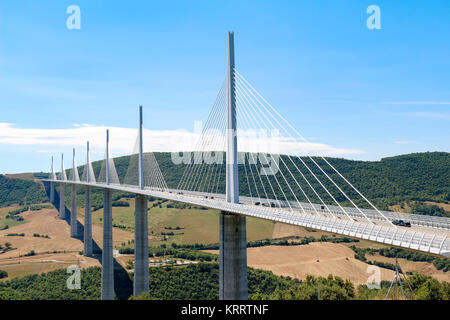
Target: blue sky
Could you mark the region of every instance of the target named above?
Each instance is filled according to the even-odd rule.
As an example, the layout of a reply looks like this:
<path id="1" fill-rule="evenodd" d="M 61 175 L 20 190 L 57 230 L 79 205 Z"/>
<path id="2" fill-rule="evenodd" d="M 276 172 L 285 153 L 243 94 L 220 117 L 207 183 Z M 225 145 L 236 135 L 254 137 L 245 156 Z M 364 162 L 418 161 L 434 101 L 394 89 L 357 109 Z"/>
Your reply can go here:
<path id="1" fill-rule="evenodd" d="M 310 141 L 342 149 L 364 151 L 339 155 L 351 159 L 377 160 L 383 157 L 413 152 L 432 151 L 450 151 L 450 18 L 450 1 L 292 1 L 107 1 L 75 0 L 68 1 L 2 0 L 0 4 L 0 173 L 7 173 L 49 170 L 49 159 L 63 151 L 69 156 L 71 139 L 87 133 L 81 128 L 98 127 L 117 128 L 116 136 L 121 134 L 120 128 L 136 128 L 137 105 L 145 105 L 145 128 L 155 130 L 175 130 L 181 128 L 192 131 L 195 120 L 205 120 L 224 78 L 226 69 L 226 31 L 235 31 L 236 68 Z M 81 8 L 81 30 L 68 30 L 66 8 L 73 3 Z M 381 10 L 381 30 L 369 30 L 366 25 L 368 5 L 377 4 Z M 77 141 L 78 163 L 84 163 L 84 141 Z M 47 143 L 50 134 L 58 134 L 54 145 Z M 92 155 L 94 160 L 102 157 L 100 150 Z"/>

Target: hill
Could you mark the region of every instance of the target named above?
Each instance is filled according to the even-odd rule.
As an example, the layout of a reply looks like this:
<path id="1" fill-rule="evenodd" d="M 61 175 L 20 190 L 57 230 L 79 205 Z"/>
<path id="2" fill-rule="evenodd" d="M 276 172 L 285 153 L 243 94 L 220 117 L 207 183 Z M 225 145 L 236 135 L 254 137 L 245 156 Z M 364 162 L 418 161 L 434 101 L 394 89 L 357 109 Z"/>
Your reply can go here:
<path id="1" fill-rule="evenodd" d="M 417 201 L 423 202 L 427 201 L 440 202 L 444 203 L 450 201 L 450 153 L 442 152 L 429 152 L 425 153 L 417 153 L 381 159 L 380 161 L 359 161 L 336 158 L 325 158 L 371 201 L 380 209 L 388 210 L 390 206 L 406 202 Z M 170 153 L 154 153 L 169 188 L 176 188 L 186 168 L 184 164 L 177 165 L 173 164 Z M 130 161 L 130 155 L 114 159 L 120 181 L 124 181 Z M 309 172 L 302 172 L 326 202 L 333 204 L 332 200 L 320 186 Z M 367 203 L 361 200 L 349 186 L 343 186 L 343 190 L 352 197 L 359 206 L 368 207 Z M 240 175 L 240 195 L 250 195 L 244 173 Z M 222 167 L 222 175 L 219 179 L 218 191 L 225 193 L 225 171 Z M 313 169 L 314 174 L 319 177 L 329 189 L 333 189 L 332 183 L 321 179 L 325 176 L 321 171 Z M 325 168 L 325 172 L 341 185 L 344 185 L 343 180 L 335 173 Z M 292 181 L 288 181 L 301 202 L 307 199 L 300 199 L 301 191 Z M 98 161 L 92 164 L 97 177 L 100 173 L 102 162 Z M 294 165 L 283 156 L 284 162 L 290 165 L 291 172 L 295 172 Z M 303 161 L 312 168 L 314 167 L 310 159 L 303 157 Z M 313 192 L 304 187 L 308 197 L 314 198 Z M 336 198 L 342 203 L 350 205 L 343 196 Z M 295 166 L 302 168 L 300 159 L 294 159 Z M 324 164 L 323 159 L 313 158 L 320 165 Z M 288 179 L 289 175 L 285 168 L 283 173 Z M 299 173 L 296 180 L 303 181 Z M 243 173 L 243 166 L 239 165 L 239 170 Z M 280 172 L 276 178 L 282 181 Z M 276 196 L 282 198 L 282 193 L 278 192 Z M 80 167 L 79 172 L 85 169 Z M 441 211 L 436 215 L 442 215 Z"/>
<path id="2" fill-rule="evenodd" d="M 15 178 L 10 178 L 4 175 L 0 175 L 0 207 L 8 206 L 14 204 L 22 205 L 25 204 L 34 204 L 49 201 L 42 187 L 42 185 L 36 182 L 28 180 Z"/>
<path id="3" fill-rule="evenodd" d="M 325 158 L 333 165 L 370 200 L 380 209 L 387 209 L 391 206 L 415 201 L 424 202 L 429 201 L 447 204 L 450 200 L 450 153 L 442 152 L 428 152 L 426 153 L 417 153 L 381 159 L 380 161 L 359 161 L 336 158 Z M 47 200 L 40 186 L 36 182 L 17 179 L 12 179 L 0 175 L 0 206 L 24 203 L 36 203 Z M 184 164 L 177 165 L 173 164 L 170 153 L 154 153 L 169 188 L 176 188 L 186 168 Z M 130 156 L 114 158 L 115 164 L 120 181 L 124 181 L 130 161 Z M 332 203 L 332 201 L 320 187 L 309 172 L 304 172 L 304 174 L 326 202 Z M 250 195 L 244 174 L 240 174 L 240 195 Z M 427 214 L 446 215 L 445 211 L 423 208 L 416 208 L 417 213 L 427 212 Z M 101 205 L 102 198 L 98 189 L 93 191 L 98 193 L 97 197 L 94 193 L 93 206 Z M 98 178 L 103 161 L 95 161 L 93 165 L 95 174 Z M 330 170 L 325 170 L 337 183 L 342 182 L 341 178 Z M 222 176 L 218 188 L 219 192 L 225 192 L 225 180 Z M 301 192 L 294 183 L 290 183 L 295 193 L 300 197 Z M 342 189 L 351 196 L 355 194 L 348 185 Z M 79 204 L 83 205 L 83 190 L 79 189 Z M 360 206 L 367 207 L 366 203 L 361 199 L 354 201 Z M 323 172 L 312 170 L 319 178 L 324 176 Z M 311 160 L 307 158 L 301 158 L 306 164 L 311 165 Z M 304 188 L 308 196 L 313 196 L 312 191 Z M 46 173 L 36 173 L 34 177 L 43 177 Z M 325 164 L 320 158 L 313 158 L 320 164 Z M 81 165 L 78 169 L 81 175 L 85 167 Z M 346 200 L 343 196 L 337 199 L 345 204 Z M 294 161 L 298 167 L 301 167 L 300 159 Z M 332 188 L 331 183 L 323 182 L 326 186 Z M 283 156 L 286 163 L 291 163 Z M 240 170 L 244 170 L 242 166 L 238 166 Z M 281 197 L 281 191 L 276 196 Z M 300 174 L 297 180 L 301 181 Z M 66 174 L 69 176 L 70 168 Z M 69 191 L 69 185 L 65 191 Z M 289 168 L 294 172 L 293 168 Z"/>

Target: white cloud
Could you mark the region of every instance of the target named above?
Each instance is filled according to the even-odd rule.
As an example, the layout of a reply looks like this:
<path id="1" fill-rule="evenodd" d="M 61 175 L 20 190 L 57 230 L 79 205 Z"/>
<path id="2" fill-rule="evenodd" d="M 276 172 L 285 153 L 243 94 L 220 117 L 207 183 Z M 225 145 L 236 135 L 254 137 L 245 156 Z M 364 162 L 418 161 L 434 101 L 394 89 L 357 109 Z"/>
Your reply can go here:
<path id="1" fill-rule="evenodd" d="M 414 144 L 418 143 L 416 141 L 402 140 L 397 140 L 392 143 L 397 144 Z"/>
<path id="2" fill-rule="evenodd" d="M 399 101 L 397 102 L 384 102 L 381 104 L 396 105 L 450 105 L 450 102 L 442 101 Z"/>
<path id="3" fill-rule="evenodd" d="M 408 112 L 406 113 L 401 113 L 401 115 L 411 117 L 425 118 L 432 119 L 437 119 L 450 120 L 450 114 L 446 113 L 436 112 Z"/>
<path id="4" fill-rule="evenodd" d="M 18 146 L 32 146 L 38 148 L 36 152 L 52 152 L 48 149 L 54 150 L 58 148 L 65 149 L 73 147 L 85 149 L 88 140 L 93 154 L 102 154 L 105 148 L 106 130 L 110 130 L 110 149 L 113 156 L 131 154 L 135 148 L 137 128 L 110 127 L 82 124 L 77 124 L 65 129 L 48 129 L 20 128 L 11 123 L 0 123 L 0 144 Z M 282 137 L 274 137 L 270 136 L 257 139 L 248 136 L 239 138 L 239 146 L 241 150 L 256 152 L 270 152 L 277 151 L 277 153 L 298 155 L 307 153 L 331 156 L 340 156 L 365 153 L 365 151 L 357 149 L 333 147 L 327 144 L 297 141 Z M 144 130 L 144 151 L 164 152 L 187 151 L 196 150 L 196 145 L 200 135 L 194 132 L 179 130 Z M 213 136 L 210 142 L 212 149 L 220 150 L 219 146 L 223 146 L 224 137 Z"/>

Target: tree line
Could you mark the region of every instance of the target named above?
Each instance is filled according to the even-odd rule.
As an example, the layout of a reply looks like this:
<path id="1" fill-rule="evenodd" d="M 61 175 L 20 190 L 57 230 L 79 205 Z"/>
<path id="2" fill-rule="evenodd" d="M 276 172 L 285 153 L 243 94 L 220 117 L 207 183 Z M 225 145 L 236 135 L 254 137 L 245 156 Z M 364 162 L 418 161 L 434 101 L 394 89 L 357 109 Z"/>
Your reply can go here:
<path id="1" fill-rule="evenodd" d="M 386 294 L 388 282 L 381 282 L 381 289 L 368 289 L 366 285 L 356 287 L 349 281 L 336 276 L 320 277 L 307 276 L 305 280 L 294 279 L 289 277 L 277 276 L 269 271 L 248 268 L 248 287 L 249 299 L 256 300 L 262 299 L 279 300 L 339 300 L 380 299 Z M 200 263 L 183 266 L 155 267 L 149 269 L 150 293 L 143 295 L 137 299 L 167 300 L 217 300 L 219 296 L 219 263 Z M 70 275 L 63 269 L 41 274 L 37 274 L 0 282 L 0 300 L 100 300 L 101 276 L 101 267 L 91 267 L 81 270 L 81 290 L 71 290 L 67 288 L 67 280 Z M 448 300 L 450 296 L 450 286 L 448 282 L 440 282 L 427 275 L 414 275 L 408 278 L 413 292 L 405 285 L 405 290 L 409 298 L 414 299 L 437 300 Z M 131 281 L 126 275 L 115 279 L 117 286 L 121 286 L 123 281 Z M 132 298 L 129 296 L 121 298 Z"/>

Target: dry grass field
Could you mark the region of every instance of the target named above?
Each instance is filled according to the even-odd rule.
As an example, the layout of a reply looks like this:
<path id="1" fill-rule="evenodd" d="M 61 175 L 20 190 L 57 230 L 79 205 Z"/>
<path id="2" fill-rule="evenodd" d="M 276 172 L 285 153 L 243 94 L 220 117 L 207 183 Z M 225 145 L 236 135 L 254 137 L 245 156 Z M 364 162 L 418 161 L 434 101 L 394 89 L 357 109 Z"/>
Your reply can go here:
<path id="1" fill-rule="evenodd" d="M 405 272 L 411 272 L 429 275 L 435 278 L 440 281 L 445 281 L 450 282 L 450 272 L 444 272 L 441 270 L 437 270 L 433 264 L 425 262 L 415 261 L 409 261 L 405 259 L 398 259 L 398 262 L 404 273 Z M 381 262 L 395 264 L 395 258 L 390 258 L 382 256 L 378 254 L 373 255 L 375 256 L 367 256 L 368 260 L 373 260 Z"/>
<path id="2" fill-rule="evenodd" d="M 354 252 L 343 244 L 323 243 L 315 242 L 307 245 L 295 246 L 271 246 L 251 248 L 247 248 L 247 260 L 248 266 L 259 269 L 272 271 L 275 275 L 286 276 L 301 279 L 305 279 L 307 275 L 320 276 L 326 277 L 330 274 L 352 281 L 353 285 L 365 284 L 370 274 L 366 272 L 369 265 L 354 258 Z M 394 275 L 393 271 L 385 269 L 381 269 L 381 280 L 392 280 Z M 209 250 L 206 252 L 218 253 L 218 250 Z"/>
<path id="3" fill-rule="evenodd" d="M 0 269 L 8 272 L 10 278 L 36 273 L 46 272 L 76 264 L 84 267 L 100 265 L 98 258 L 87 258 L 79 254 L 83 249 L 82 240 L 70 238 L 70 228 L 66 221 L 59 220 L 57 209 L 43 209 L 39 211 L 29 211 L 19 214 L 25 219 L 24 223 L 13 226 L 6 230 L 0 231 L 0 245 L 8 242 L 16 249 L 0 255 Z M 369 275 L 366 271 L 369 265 L 354 258 L 354 253 L 348 246 L 380 248 L 384 246 L 367 241 L 337 244 L 316 242 L 301 246 L 268 246 L 248 249 L 248 266 L 271 271 L 278 275 L 283 275 L 304 279 L 308 273 L 315 276 L 327 276 L 331 274 L 350 280 L 356 285 L 365 283 Z M 218 231 L 219 225 L 218 212 L 211 210 L 166 208 L 164 203 L 161 208 L 155 206 L 149 210 L 149 240 L 151 245 L 169 244 L 174 241 L 179 244 L 196 243 L 217 243 L 219 239 Z M 270 238 L 311 237 L 332 236 L 329 233 L 251 218 L 247 218 L 247 235 L 248 241 Z M 134 239 L 133 227 L 134 221 L 134 199 L 130 199 L 130 207 L 113 207 L 113 223 L 126 226 L 126 229 L 113 228 L 113 239 L 115 248 Z M 450 276 L 438 270 L 430 263 L 416 262 L 398 259 L 404 270 L 432 275 L 439 280 L 449 281 Z M 98 246 L 102 247 L 102 209 L 93 213 L 93 237 Z M 177 226 L 183 229 L 173 231 L 180 235 L 162 237 L 160 232 L 168 232 L 167 227 L 176 228 Z M 394 259 L 375 255 L 367 258 L 375 261 L 394 263 Z M 382 280 L 392 280 L 393 272 L 382 268 Z M 124 266 L 132 256 L 123 256 L 116 259 Z M 84 222 L 83 209 L 78 208 L 78 220 Z M 0 215 L 5 215 L 8 211 L 16 208 L 0 208 Z M 24 237 L 6 235 L 12 233 L 25 233 Z M 36 252 L 34 256 L 24 257 L 24 255 L 32 251 Z M 34 233 L 49 237 L 50 238 L 34 237 Z"/>
<path id="4" fill-rule="evenodd" d="M 400 204 L 389 206 L 389 209 L 396 212 L 404 212 L 408 213 L 411 212 L 411 204 L 407 202 L 401 206 Z M 442 203 L 430 201 L 424 201 L 423 204 L 430 205 L 435 205 L 442 208 L 443 209 L 448 212 L 450 212 L 450 203 Z M 403 209 L 402 207 L 403 205 Z"/>
<path id="5" fill-rule="evenodd" d="M 428 205 L 436 205 L 444 209 L 445 211 L 450 212 L 450 203 L 442 203 L 427 201 L 423 202 Z"/>
<path id="6" fill-rule="evenodd" d="M 35 179 L 34 174 L 32 173 L 20 173 L 18 174 L 5 174 L 6 177 L 12 179 L 18 179 L 34 181 Z"/>
<path id="7" fill-rule="evenodd" d="M 0 245 L 8 242 L 16 249 L 0 255 L 0 269 L 8 272 L 9 277 L 1 280 L 7 280 L 11 278 L 30 274 L 46 272 L 66 267 L 75 264 L 85 267 L 100 265 L 99 261 L 94 258 L 87 258 L 79 254 L 83 249 L 83 244 L 81 240 L 70 237 L 70 228 L 67 222 L 59 219 L 56 209 L 43 209 L 39 211 L 30 211 L 19 214 L 25 219 L 25 223 L 10 228 L 6 230 L 0 231 Z M 118 246 L 123 242 L 134 239 L 134 233 L 114 228 L 113 233 L 114 244 Z M 93 225 L 93 238 L 101 248 L 102 242 L 102 230 L 101 226 Z M 34 233 L 42 235 L 48 235 L 50 239 L 39 237 L 34 237 Z M 36 255 L 27 257 L 23 256 L 33 250 Z M 6 236 L 13 233 L 20 234 L 24 232 L 25 236 Z M 83 222 L 82 215 L 78 219 Z"/>
<path id="8" fill-rule="evenodd" d="M 326 242 L 315 242 L 307 245 L 293 246 L 269 246 L 250 248 L 247 249 L 247 260 L 248 266 L 259 269 L 272 271 L 275 275 L 286 276 L 301 279 L 305 279 L 307 275 L 320 276 L 326 277 L 330 274 L 352 281 L 356 285 L 365 284 L 370 274 L 366 271 L 370 265 L 354 258 L 354 252 L 348 246 L 351 244 L 337 244 Z M 450 274 L 436 269 L 431 263 L 423 262 L 415 262 L 404 259 L 399 259 L 398 262 L 404 272 L 410 271 L 432 276 L 440 281 L 450 281 Z M 394 264 L 396 259 L 383 257 L 377 254 L 373 256 L 367 256 L 368 260 L 372 260 Z M 387 269 L 380 268 L 381 272 L 381 280 L 392 281 L 395 272 Z M 365 243 L 356 243 L 363 247 L 368 247 L 369 242 Z M 207 252 L 218 254 L 218 250 L 204 250 Z"/>
<path id="9" fill-rule="evenodd" d="M 43 254 L 30 257 L 25 257 L 0 260 L 0 269 L 6 271 L 9 277 L 1 280 L 6 280 L 17 277 L 21 277 L 30 274 L 37 274 L 63 268 L 67 268 L 71 265 L 78 265 L 82 268 L 101 265 L 97 259 L 93 258 L 87 258 L 81 255 L 74 253 L 62 253 L 60 254 Z"/>

